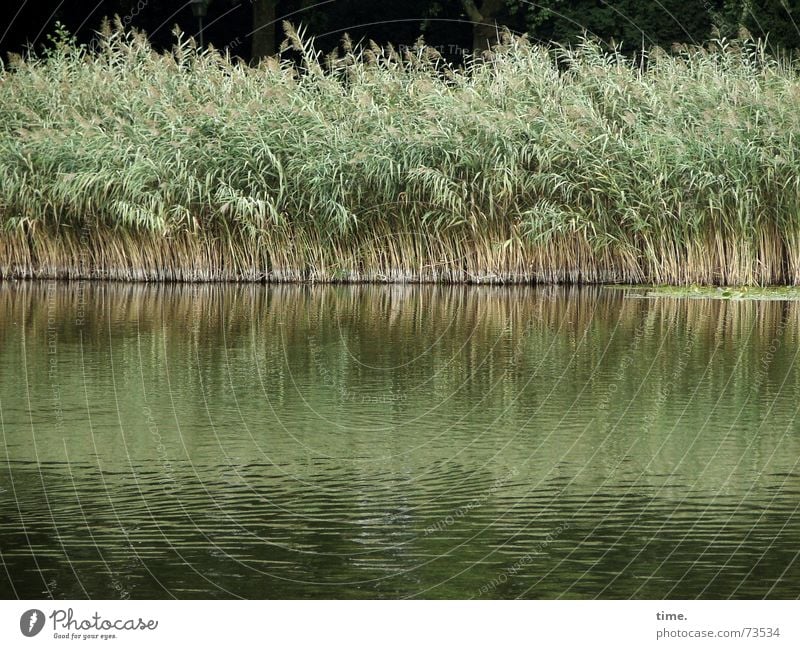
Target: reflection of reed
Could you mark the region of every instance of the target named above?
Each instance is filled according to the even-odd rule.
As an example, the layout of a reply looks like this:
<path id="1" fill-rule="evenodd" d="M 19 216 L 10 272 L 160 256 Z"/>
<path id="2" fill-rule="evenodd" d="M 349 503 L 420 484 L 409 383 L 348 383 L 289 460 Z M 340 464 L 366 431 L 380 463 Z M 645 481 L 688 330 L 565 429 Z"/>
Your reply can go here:
<path id="1" fill-rule="evenodd" d="M 794 364 L 800 328 L 800 303 L 629 297 L 625 291 L 570 287 L 319 286 L 197 285 L 20 282 L 0 284 L 0 376 L 17 377 L 24 362 L 32 403 L 55 440 L 39 451 L 60 453 L 62 434 L 43 407 L 51 396 L 46 330 L 51 317 L 58 325 L 58 387 L 69 419 L 63 427 L 87 458 L 96 448 L 113 456 L 121 442 L 112 435 L 90 440 L 84 420 L 88 402 L 94 410 L 115 399 L 107 421 L 93 412 L 97 429 L 124 430 L 127 453 L 159 462 L 153 439 L 154 422 L 171 458 L 207 454 L 207 439 L 219 434 L 235 437 L 263 434 L 292 461 L 306 457 L 294 435 L 327 457 L 396 457 L 392 470 L 404 471 L 402 451 L 412 438 L 421 448 L 417 461 L 439 461 L 453 449 L 428 442 L 439 435 L 457 445 L 466 444 L 458 435 L 484 435 L 497 440 L 503 472 L 529 456 L 533 442 L 549 468 L 592 463 L 582 474 L 587 480 L 612 480 L 620 459 L 631 454 L 635 470 L 666 475 L 679 463 L 693 462 L 723 483 L 744 451 L 763 446 L 766 453 L 792 422 L 791 404 L 800 400 L 800 373 Z M 726 455 L 713 471 L 701 463 L 718 451 L 720 430 L 701 442 L 703 454 L 689 446 L 716 424 L 737 431 L 718 452 Z M 19 387 L 0 381 L 0 398 L 6 406 L 20 405 Z M 374 431 L 389 427 L 395 432 L 375 439 Z"/>
<path id="2" fill-rule="evenodd" d="M 694 394 L 716 401 L 723 392 L 743 402 L 762 391 L 778 392 L 791 374 L 800 325 L 800 304 L 795 302 L 702 300 L 673 298 L 635 299 L 622 291 L 588 287 L 469 287 L 378 285 L 351 286 L 73 283 L 24 282 L 0 285 L 0 321 L 25 322 L 29 340 L 45 342 L 48 317 L 57 321 L 61 343 L 81 340 L 101 351 L 115 344 L 143 356 L 155 376 L 162 367 L 184 368 L 187 389 L 200 395 L 213 381 L 224 384 L 233 368 L 259 385 L 281 385 L 274 398 L 290 399 L 296 380 L 338 401 L 412 405 L 439 392 L 458 395 L 466 405 L 496 398 L 515 409 L 522 390 L 555 382 L 590 407 L 612 413 L 621 394 L 649 399 L 641 384 L 645 380 L 659 409 L 670 406 L 660 394 Z M 605 397 L 609 383 L 621 389 L 617 398 Z M 7 348 L 6 339 L 11 328 L 0 329 L 0 344 Z M 193 367 L 199 362 L 206 364 L 201 377 Z M 374 392 L 364 392 L 365 381 L 373 386 Z"/>
<path id="3" fill-rule="evenodd" d="M 334 286 L 211 284 L 136 284 L 81 282 L 16 282 L 0 284 L 0 318 L 22 317 L 30 328 L 44 328 L 48 317 L 55 317 L 65 332 L 81 327 L 85 333 L 108 330 L 108 322 L 113 323 L 112 334 L 124 323 L 135 323 L 140 332 L 162 331 L 171 336 L 225 337 L 229 342 L 252 336 L 253 331 L 281 331 L 290 340 L 302 340 L 311 332 L 335 326 L 338 330 L 367 328 L 374 332 L 391 332 L 391 338 L 410 340 L 447 330 L 447 337 L 457 333 L 460 345 L 466 333 L 473 344 L 486 344 L 502 333 L 515 343 L 535 326 L 573 337 L 578 333 L 628 335 L 646 323 L 652 336 L 663 336 L 673 324 L 676 331 L 699 336 L 709 344 L 719 344 L 734 348 L 747 338 L 752 349 L 768 346 L 774 338 L 796 340 L 800 319 L 800 303 L 792 301 L 721 300 L 668 297 L 635 300 L 624 291 L 587 287 L 470 287 L 383 285 Z"/>

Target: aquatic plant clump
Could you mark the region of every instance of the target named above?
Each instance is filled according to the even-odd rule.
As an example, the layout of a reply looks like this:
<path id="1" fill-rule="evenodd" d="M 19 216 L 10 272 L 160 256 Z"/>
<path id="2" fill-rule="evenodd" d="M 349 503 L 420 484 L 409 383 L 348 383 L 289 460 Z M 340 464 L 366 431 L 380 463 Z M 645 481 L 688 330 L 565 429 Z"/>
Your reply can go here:
<path id="1" fill-rule="evenodd" d="M 155 53 L 144 36 L 118 27 L 103 32 L 91 50 L 62 37 L 46 56 L 17 59 L 0 77 L 0 277 L 102 277 L 132 280 L 169 280 L 667 283 L 672 284 L 800 284 L 800 78 L 792 64 L 770 58 L 759 43 L 719 41 L 670 54 L 653 49 L 637 64 L 590 41 L 575 49 L 539 46 L 509 35 L 492 53 L 456 69 L 425 45 L 399 52 L 390 47 L 343 45 L 326 59 L 288 26 L 290 56 L 252 68 L 212 49 L 202 51 L 179 33 L 172 53 Z"/>
<path id="2" fill-rule="evenodd" d="M 609 287 L 626 291 L 627 295 L 631 297 L 692 299 L 699 300 L 755 301 L 759 302 L 772 301 L 795 302 L 800 301 L 800 287 L 794 286 L 783 286 L 760 287 L 742 286 L 735 287 L 723 286 L 655 286 L 651 287 L 643 286 L 615 286 Z"/>

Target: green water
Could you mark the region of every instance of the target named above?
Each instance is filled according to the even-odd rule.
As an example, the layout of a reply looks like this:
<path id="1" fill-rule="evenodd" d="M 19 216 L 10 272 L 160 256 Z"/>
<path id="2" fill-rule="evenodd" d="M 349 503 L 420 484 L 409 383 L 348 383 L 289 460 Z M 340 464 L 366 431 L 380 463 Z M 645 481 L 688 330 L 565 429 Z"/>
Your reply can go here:
<path id="1" fill-rule="evenodd" d="M 0 596 L 12 597 L 482 598 L 794 598 L 800 595 L 800 369 L 798 365 L 800 302 L 636 297 L 632 292 L 605 289 L 375 286 L 161 286 L 42 282 L 0 284 Z"/>

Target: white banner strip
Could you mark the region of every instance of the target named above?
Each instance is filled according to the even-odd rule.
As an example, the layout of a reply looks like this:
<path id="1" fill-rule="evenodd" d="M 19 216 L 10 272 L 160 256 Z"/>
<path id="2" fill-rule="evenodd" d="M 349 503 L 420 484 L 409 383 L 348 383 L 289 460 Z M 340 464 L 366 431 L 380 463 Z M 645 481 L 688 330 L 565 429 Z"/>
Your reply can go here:
<path id="1" fill-rule="evenodd" d="M 798 624 L 800 601 L 598 601 L 467 601 L 310 601 L 298 602 L 276 601 L 4 601 L 0 603 L 0 647 L 87 646 L 144 647 L 148 649 L 186 647 L 190 643 L 234 649 L 251 646 L 374 649 L 421 647 L 557 647 L 562 646 L 627 648 L 683 646 L 800 647 Z"/>

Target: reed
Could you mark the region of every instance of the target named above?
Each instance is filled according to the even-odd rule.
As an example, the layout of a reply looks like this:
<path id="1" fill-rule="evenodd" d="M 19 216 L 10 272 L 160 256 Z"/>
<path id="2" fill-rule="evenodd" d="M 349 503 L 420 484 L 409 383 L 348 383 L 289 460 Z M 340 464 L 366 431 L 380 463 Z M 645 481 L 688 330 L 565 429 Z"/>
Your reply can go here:
<path id="1" fill-rule="evenodd" d="M 117 27 L 105 29 L 91 52 L 63 37 L 46 57 L 18 59 L 0 74 L 0 277 L 88 277 L 156 281 L 241 281 L 552 283 L 799 284 L 800 268 L 800 78 L 792 63 L 770 58 L 759 42 L 714 42 L 668 54 L 653 49 L 641 66 L 590 41 L 575 49 L 539 46 L 509 35 L 489 56 L 455 69 L 425 45 L 400 53 L 389 47 L 344 45 L 323 61 L 310 42 L 287 26 L 294 56 L 250 68 L 213 49 L 202 51 L 177 31 L 173 52 L 156 54 L 142 34 Z"/>

